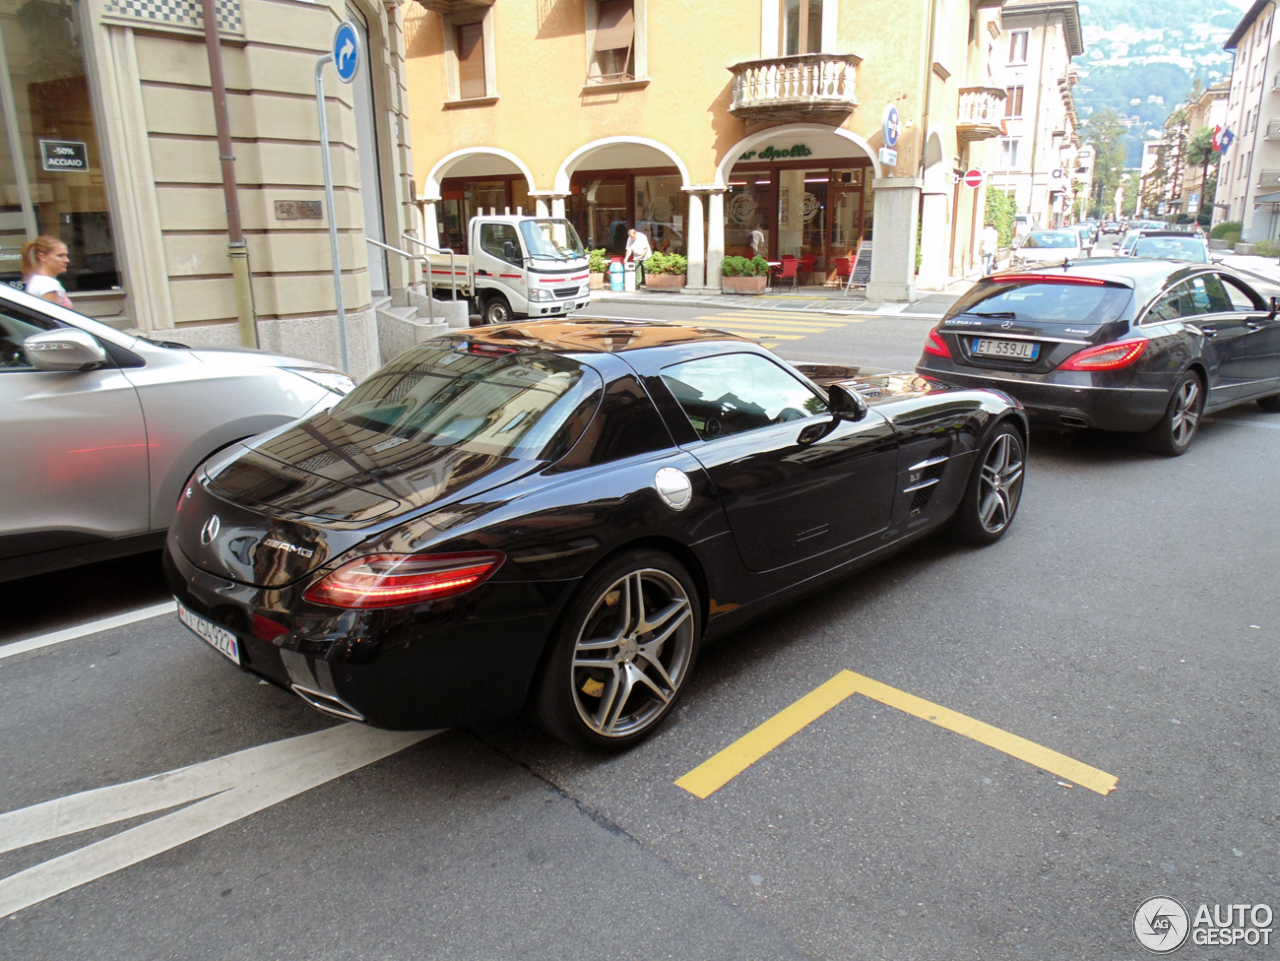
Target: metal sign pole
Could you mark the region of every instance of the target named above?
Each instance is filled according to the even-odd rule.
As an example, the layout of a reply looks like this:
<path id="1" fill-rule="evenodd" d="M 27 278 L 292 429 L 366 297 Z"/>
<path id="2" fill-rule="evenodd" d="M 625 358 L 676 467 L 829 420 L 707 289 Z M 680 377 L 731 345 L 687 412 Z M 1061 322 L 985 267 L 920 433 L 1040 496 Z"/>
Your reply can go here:
<path id="1" fill-rule="evenodd" d="M 334 281 L 341 364 L 344 371 L 350 372 L 348 341 L 338 237 L 323 74 L 325 65 L 333 62 L 340 81 L 349 84 L 354 79 L 361 53 L 359 35 L 353 24 L 345 20 L 335 31 L 332 51 L 316 60 L 315 80 L 325 193 Z"/>
<path id="2" fill-rule="evenodd" d="M 325 193 L 326 212 L 328 223 L 338 327 L 341 366 L 344 371 L 350 371 L 346 318 L 344 304 L 332 171 L 323 78 L 323 71 L 326 64 L 333 62 L 334 58 L 331 52 L 318 59 L 315 70 L 315 80 Z"/>

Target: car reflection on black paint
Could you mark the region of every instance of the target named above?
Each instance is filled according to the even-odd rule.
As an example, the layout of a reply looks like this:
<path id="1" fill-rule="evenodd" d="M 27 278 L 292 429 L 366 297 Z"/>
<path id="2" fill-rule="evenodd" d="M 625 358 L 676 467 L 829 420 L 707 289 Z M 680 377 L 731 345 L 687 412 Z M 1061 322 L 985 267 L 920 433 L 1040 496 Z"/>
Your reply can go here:
<path id="1" fill-rule="evenodd" d="M 728 635 L 766 609 L 858 569 L 948 524 L 973 543 L 992 543 L 1013 523 L 1022 491 L 1027 423 L 1017 403 L 998 391 L 957 389 L 911 373 L 858 377 L 856 369 L 807 365 L 808 377 L 749 340 L 709 329 L 597 321 L 539 321 L 457 332 L 414 348 L 377 371 L 332 411 L 233 448 L 202 467 L 185 491 L 166 551 L 166 569 L 186 624 L 239 666 L 289 688 L 326 713 L 389 728 L 417 729 L 510 718 L 528 705 L 548 730 L 578 747 L 618 750 L 646 736 L 666 717 L 687 685 L 702 641 Z M 215 515 L 221 534 L 200 539 Z"/>

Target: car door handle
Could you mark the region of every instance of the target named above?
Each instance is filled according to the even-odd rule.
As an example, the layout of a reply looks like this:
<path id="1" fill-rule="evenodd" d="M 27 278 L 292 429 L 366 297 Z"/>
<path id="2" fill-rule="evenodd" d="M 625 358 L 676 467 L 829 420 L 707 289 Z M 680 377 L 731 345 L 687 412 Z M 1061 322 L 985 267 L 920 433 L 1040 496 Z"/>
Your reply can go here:
<path id="1" fill-rule="evenodd" d="M 1246 326 L 1251 330 L 1258 330 L 1262 329 L 1266 326 L 1266 322 L 1254 320 L 1246 321 Z"/>

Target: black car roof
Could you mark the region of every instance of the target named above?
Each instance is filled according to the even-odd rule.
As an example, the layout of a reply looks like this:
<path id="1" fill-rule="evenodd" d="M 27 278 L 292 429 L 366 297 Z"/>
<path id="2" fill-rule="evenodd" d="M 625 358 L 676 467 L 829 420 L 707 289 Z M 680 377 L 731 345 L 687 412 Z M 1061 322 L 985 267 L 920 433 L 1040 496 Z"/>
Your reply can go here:
<path id="1" fill-rule="evenodd" d="M 1065 266 L 1059 265 L 1026 269 L 1007 270 L 992 276 L 997 280 L 1003 274 L 1028 274 L 1041 275 L 1051 278 L 1056 275 L 1090 277 L 1133 288 L 1140 305 L 1152 298 L 1168 284 L 1207 270 L 1211 270 L 1236 276 L 1234 272 L 1215 264 L 1193 264 L 1168 260 L 1109 257 L 1069 261 Z M 1253 281 L 1247 281 L 1253 287 Z"/>
<path id="2" fill-rule="evenodd" d="M 473 342 L 496 346 L 537 348 L 558 352 L 618 352 L 709 341 L 722 341 L 755 344 L 754 340 L 714 328 L 689 326 L 659 322 L 629 322 L 603 318 L 574 318 L 519 321 L 501 325 L 472 328 L 462 333 Z"/>

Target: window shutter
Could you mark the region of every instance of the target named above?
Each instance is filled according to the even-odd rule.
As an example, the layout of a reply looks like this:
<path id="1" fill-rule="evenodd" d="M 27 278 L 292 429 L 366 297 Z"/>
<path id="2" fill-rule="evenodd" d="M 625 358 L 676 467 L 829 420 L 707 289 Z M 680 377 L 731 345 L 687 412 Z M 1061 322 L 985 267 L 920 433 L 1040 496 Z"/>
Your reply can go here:
<path id="1" fill-rule="evenodd" d="M 462 99 L 483 98 L 486 94 L 483 33 L 483 24 L 478 22 L 459 25 L 456 28 L 459 77 L 459 94 Z"/>
<path id="2" fill-rule="evenodd" d="M 597 27 L 595 34 L 593 79 L 612 81 L 632 79 L 631 57 L 635 36 L 635 20 L 632 0 L 599 0 Z"/>

